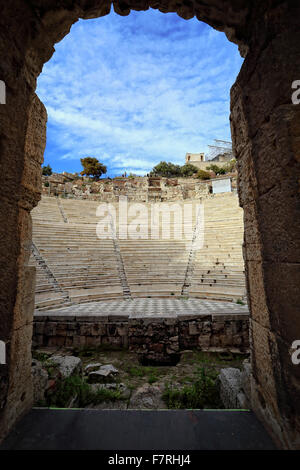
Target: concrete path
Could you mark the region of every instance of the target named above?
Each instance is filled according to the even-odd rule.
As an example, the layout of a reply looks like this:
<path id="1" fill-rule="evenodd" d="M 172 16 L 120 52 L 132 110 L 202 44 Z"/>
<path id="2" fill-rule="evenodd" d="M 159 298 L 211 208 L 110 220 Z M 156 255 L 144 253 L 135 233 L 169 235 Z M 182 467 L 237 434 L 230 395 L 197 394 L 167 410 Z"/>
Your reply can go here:
<path id="1" fill-rule="evenodd" d="M 247 450 L 276 449 L 262 426 L 251 412 L 239 411 L 168 410 L 164 411 L 118 410 L 60 410 L 34 409 L 26 415 L 0 447 L 0 449 L 23 450 L 76 450 L 113 450 L 117 451 L 128 450 Z"/>

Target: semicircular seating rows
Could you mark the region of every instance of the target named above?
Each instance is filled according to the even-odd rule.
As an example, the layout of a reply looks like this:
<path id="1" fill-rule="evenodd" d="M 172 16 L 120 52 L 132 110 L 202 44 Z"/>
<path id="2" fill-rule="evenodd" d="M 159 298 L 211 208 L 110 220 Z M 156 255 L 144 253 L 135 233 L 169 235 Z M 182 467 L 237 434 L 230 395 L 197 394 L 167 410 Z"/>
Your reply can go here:
<path id="1" fill-rule="evenodd" d="M 36 300 L 36 309 L 46 310 L 76 303 L 105 300 L 142 297 L 163 297 L 178 296 L 225 300 L 236 300 L 245 296 L 245 282 L 242 252 L 243 230 L 243 214 L 235 194 L 216 195 L 202 200 L 202 213 L 199 209 L 199 201 L 179 201 L 170 204 L 171 212 L 164 212 L 156 217 L 153 216 L 153 205 L 145 202 L 142 206 L 129 203 L 127 221 L 118 214 L 118 204 L 114 203 L 117 213 L 116 221 L 108 217 L 102 227 L 103 236 L 99 238 L 96 232 L 97 223 L 103 219 L 95 214 L 100 203 L 96 201 L 47 197 L 43 197 L 38 206 L 32 211 L 33 225 L 33 254 L 29 263 L 37 265 Z M 184 218 L 184 204 L 189 204 L 192 209 L 192 218 Z M 117 236 L 112 238 L 112 228 L 116 231 Z M 183 223 L 185 238 L 182 237 Z M 203 244 L 199 245 L 199 240 L 203 240 Z"/>

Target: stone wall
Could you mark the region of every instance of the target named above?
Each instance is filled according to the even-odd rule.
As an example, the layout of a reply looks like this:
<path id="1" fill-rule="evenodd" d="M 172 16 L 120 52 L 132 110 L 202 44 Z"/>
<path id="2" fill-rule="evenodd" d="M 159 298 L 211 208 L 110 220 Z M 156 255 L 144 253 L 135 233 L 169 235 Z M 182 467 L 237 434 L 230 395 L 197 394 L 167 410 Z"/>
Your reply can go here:
<path id="1" fill-rule="evenodd" d="M 240 204 L 245 210 L 245 237 L 244 252 L 248 290 L 248 299 L 251 312 L 252 381 L 252 407 L 280 445 L 285 448 L 300 448 L 300 367 L 291 362 L 291 346 L 293 341 L 300 338 L 299 298 L 300 273 L 300 194 L 299 190 L 300 168 L 299 148 L 300 132 L 300 107 L 291 103 L 292 83 L 299 78 L 300 63 L 299 48 L 300 2 L 285 0 L 269 0 L 157 1 L 116 0 L 113 7 L 116 13 L 126 16 L 132 10 L 145 10 L 152 7 L 164 12 L 175 12 L 183 18 L 188 19 L 194 16 L 226 34 L 228 39 L 236 43 L 245 61 L 231 93 L 231 124 L 234 152 L 238 162 Z M 1 216 L 0 230 L 1 246 L 0 283 L 0 338 L 7 344 L 7 364 L 0 366 L 1 383 L 0 396 L 0 439 L 5 435 L 19 416 L 29 408 L 31 402 L 30 369 L 30 337 L 33 308 L 29 299 L 32 291 L 33 278 L 27 268 L 31 233 L 30 211 L 39 199 L 39 168 L 29 160 L 41 161 L 45 137 L 45 111 L 35 98 L 36 79 L 54 52 L 54 44 L 63 39 L 77 20 L 101 17 L 110 12 L 111 2 L 107 0 L 46 1 L 1 0 L 0 79 L 6 84 L 6 104 L 0 106 L 0 176 Z M 36 108 L 35 126 L 30 133 L 30 118 Z M 33 150 L 32 155 L 25 151 L 26 135 L 28 148 Z M 21 308 L 26 297 L 27 312 Z"/>
<path id="2" fill-rule="evenodd" d="M 91 182 L 88 178 L 71 180 L 61 174 L 54 174 L 49 177 L 43 177 L 43 194 L 49 196 L 60 196 L 74 198 L 94 200 L 99 200 L 107 202 L 117 202 L 120 196 L 127 196 L 129 201 L 147 202 L 152 200 L 169 201 L 192 199 L 208 196 L 211 192 L 211 182 L 198 180 L 194 178 L 152 178 L 144 177 L 126 178 L 102 179 L 97 182 Z M 236 177 L 234 174 L 233 179 L 233 187 L 236 187 Z"/>
<path id="3" fill-rule="evenodd" d="M 7 240 L 7 244 L 2 243 L 1 263 L 1 286 L 0 309 L 1 314 L 0 331 L 0 337 L 6 346 L 6 365 L 0 365 L 0 441 L 17 419 L 31 408 L 33 400 L 31 369 L 31 345 L 35 287 L 35 268 L 28 265 L 31 250 L 32 224 L 30 211 L 39 201 L 41 194 L 41 166 L 46 140 L 46 126 L 47 116 L 45 108 L 35 94 L 27 101 L 27 109 L 20 109 L 17 118 L 14 110 L 11 117 L 8 112 L 5 117 L 11 120 L 9 126 L 15 133 L 20 118 L 24 124 L 23 134 L 19 136 L 20 147 L 14 145 L 11 135 L 7 135 L 2 141 L 10 142 L 5 152 L 2 151 L 1 191 L 7 191 L 1 199 L 1 228 L 5 233 L 1 234 L 1 241 Z M 15 101 L 13 86 L 8 92 L 7 98 L 10 102 Z M 20 166 L 16 163 L 18 152 L 22 153 L 24 160 Z M 9 169 L 4 171 L 6 159 Z M 12 182 L 18 183 L 16 188 Z"/>
<path id="4" fill-rule="evenodd" d="M 166 178 L 162 177 L 152 178 L 145 177 L 125 178 L 103 179 L 97 182 L 92 182 L 87 178 L 71 180 L 62 174 L 54 174 L 49 177 L 43 176 L 43 182 L 42 193 L 47 196 L 60 196 L 70 198 L 94 200 L 108 202 L 118 202 L 120 196 L 127 196 L 128 201 L 150 202 L 151 201 L 172 201 L 190 199 L 198 199 L 201 197 L 208 197 L 212 191 L 212 182 L 209 180 L 200 180 L 193 178 Z M 237 181 L 236 174 L 231 173 L 227 175 L 231 177 L 232 187 L 235 190 L 237 186 Z M 220 178 L 224 178 L 223 174 Z"/>
<path id="5" fill-rule="evenodd" d="M 46 346 L 87 347 L 108 346 L 129 349 L 136 352 L 149 361 L 162 362 L 172 360 L 172 356 L 176 356 L 182 350 L 193 348 L 198 348 L 205 351 L 226 351 L 230 350 L 247 352 L 249 347 L 249 320 L 247 314 L 228 314 L 198 315 L 175 317 L 129 318 L 125 315 L 114 316 L 110 318 L 95 316 L 80 317 L 60 316 L 48 316 L 40 313 L 35 317 L 33 331 L 33 346 Z"/>
<path id="6" fill-rule="evenodd" d="M 251 51 L 243 65 L 236 82 L 231 89 L 231 118 L 233 141 L 238 170 L 238 188 L 240 204 L 244 210 L 244 254 L 249 308 L 251 312 L 252 376 L 252 407 L 280 445 L 286 448 L 300 448 L 300 366 L 292 363 L 291 348 L 293 341 L 300 338 L 299 292 L 300 280 L 300 193 L 299 189 L 300 173 L 300 105 L 293 105 L 291 98 L 293 81 L 300 76 L 299 33 L 300 3 L 278 2 L 269 14 L 258 19 L 253 32 L 251 43 Z"/>

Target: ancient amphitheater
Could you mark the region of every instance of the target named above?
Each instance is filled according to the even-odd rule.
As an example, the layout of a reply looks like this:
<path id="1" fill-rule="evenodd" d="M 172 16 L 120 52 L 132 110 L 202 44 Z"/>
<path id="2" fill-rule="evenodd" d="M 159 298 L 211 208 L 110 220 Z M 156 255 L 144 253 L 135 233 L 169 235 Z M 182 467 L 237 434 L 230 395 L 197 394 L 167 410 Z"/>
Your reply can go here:
<path id="1" fill-rule="evenodd" d="M 182 320 L 198 321 L 201 325 L 197 340 L 194 335 L 179 332 L 179 344 L 167 353 L 166 348 L 155 355 L 153 341 L 142 352 L 149 357 L 161 359 L 178 352 L 181 342 L 186 347 L 193 345 L 209 348 L 248 348 L 248 313 L 247 306 L 240 305 L 245 298 L 245 282 L 242 252 L 243 228 L 243 216 L 235 193 L 225 193 L 197 200 L 187 200 L 168 203 L 138 203 L 125 201 L 127 215 L 124 222 L 124 208 L 117 203 L 107 205 L 98 201 L 48 197 L 44 197 L 32 213 L 33 221 L 33 248 L 31 262 L 37 269 L 34 341 L 39 345 L 73 345 L 98 344 L 102 341 L 134 347 L 132 339 L 128 341 L 131 325 L 137 317 L 142 321 L 149 317 L 164 324 L 164 320 L 171 315 L 177 317 L 180 331 Z M 214 334 L 200 335 L 204 323 L 208 318 Z M 125 330 L 120 336 L 117 327 L 108 333 L 118 320 L 125 322 Z M 99 335 L 103 322 L 107 322 L 105 332 Z M 82 321 L 90 320 L 83 333 Z M 108 206 L 115 216 L 108 216 Z M 215 324 L 217 319 L 219 323 L 218 333 Z M 165 337 L 174 336 L 166 331 Z M 147 330 L 140 337 L 147 337 Z M 70 326 L 74 317 L 76 321 Z"/>
<path id="2" fill-rule="evenodd" d="M 242 251 L 243 229 L 242 211 L 239 207 L 237 196 L 230 194 L 203 200 L 204 222 L 204 234 L 203 247 L 199 248 L 193 246 L 193 239 L 196 229 L 196 201 L 190 202 L 193 206 L 193 228 L 184 240 L 174 232 L 180 228 L 176 216 L 176 210 L 180 211 L 186 201 L 175 204 L 174 230 L 170 239 L 151 239 L 149 220 L 139 220 L 140 225 L 148 228 L 147 239 L 139 238 L 129 233 L 127 239 L 114 238 L 108 234 L 108 239 L 99 239 L 95 230 L 100 219 L 95 213 L 100 202 L 68 199 L 61 199 L 44 197 L 32 213 L 33 221 L 33 239 L 34 247 L 32 263 L 37 265 L 36 309 L 45 310 L 76 303 L 127 298 L 185 296 L 208 299 L 227 300 L 243 299 L 245 292 L 245 284 Z M 150 204 L 145 205 L 149 211 L 146 215 L 150 215 Z"/>

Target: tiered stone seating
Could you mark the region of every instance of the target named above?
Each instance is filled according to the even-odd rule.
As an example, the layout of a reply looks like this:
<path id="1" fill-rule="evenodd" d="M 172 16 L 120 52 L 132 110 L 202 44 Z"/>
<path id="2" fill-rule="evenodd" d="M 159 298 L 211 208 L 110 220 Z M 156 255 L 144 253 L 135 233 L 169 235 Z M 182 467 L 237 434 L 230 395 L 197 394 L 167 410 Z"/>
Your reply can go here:
<path id="1" fill-rule="evenodd" d="M 46 274 L 44 269 L 37 263 L 32 255 L 30 259 L 30 265 L 36 266 L 36 279 L 35 302 L 35 308 L 43 310 L 47 310 L 56 307 L 65 305 L 65 298 L 60 290 L 55 288 L 55 286 L 50 281 Z"/>
<path id="2" fill-rule="evenodd" d="M 99 219 L 96 215 L 97 208 L 100 202 L 94 201 L 84 200 L 64 199 L 60 199 L 60 202 L 63 208 L 65 215 L 70 223 L 75 224 L 93 224 L 97 223 Z"/>
<path id="3" fill-rule="evenodd" d="M 42 198 L 37 207 L 35 207 L 31 213 L 32 214 L 32 218 L 34 222 L 44 223 L 63 222 L 63 220 L 56 198 L 52 197 L 42 197 Z"/>
<path id="4" fill-rule="evenodd" d="M 146 296 L 168 297 L 172 295 L 180 296 L 185 276 L 189 253 L 184 242 L 174 241 L 147 241 L 143 240 L 137 241 L 129 240 L 120 242 L 120 248 L 123 259 L 128 282 L 132 297 L 148 297 Z"/>
<path id="5" fill-rule="evenodd" d="M 171 216 L 171 238 L 162 238 L 161 226 L 168 216 L 163 216 L 159 223 L 160 230 L 158 238 L 154 237 L 151 216 L 150 204 L 146 205 L 147 210 L 139 214 L 131 213 L 128 218 L 129 238 L 120 237 L 115 241 L 111 238 L 97 238 L 96 226 L 100 219 L 96 212 L 99 202 L 86 200 L 60 199 L 63 216 L 55 198 L 43 197 L 38 207 L 33 210 L 33 240 L 47 266 L 47 270 L 39 265 L 37 271 L 36 306 L 43 309 L 64 305 L 68 302 L 75 303 L 122 298 L 125 291 L 129 289 L 132 297 L 166 297 L 182 295 L 184 285 L 188 295 L 193 297 L 232 300 L 244 297 L 245 291 L 242 251 L 243 229 L 242 210 L 238 207 L 237 195 L 230 194 L 203 199 L 204 207 L 204 246 L 199 250 L 192 244 L 193 229 L 185 240 L 181 238 L 182 225 L 179 218 Z M 193 219 L 188 222 L 190 229 L 195 228 L 196 216 L 196 205 L 200 201 L 194 201 Z M 117 217 L 116 232 L 118 236 L 123 227 Z M 140 232 L 135 230 L 134 224 L 141 224 Z M 176 202 L 181 208 L 187 201 Z M 142 230 L 146 227 L 146 235 Z"/>
<path id="6" fill-rule="evenodd" d="M 71 302 L 82 302 L 117 298 L 123 295 L 112 239 L 98 240 L 95 224 L 83 224 L 67 223 L 54 221 L 42 220 L 42 208 L 55 210 L 54 201 L 57 207 L 57 200 L 50 198 L 43 198 L 41 207 L 33 211 L 33 240 L 56 280 L 65 296 L 68 296 Z M 42 290 L 45 284 L 45 276 L 37 276 L 37 297 L 36 305 L 40 307 L 55 306 L 47 295 L 48 289 Z M 43 300 L 40 296 L 43 291 Z"/>
<path id="7" fill-rule="evenodd" d="M 189 291 L 190 296 L 205 298 L 227 299 L 232 300 L 245 297 L 245 288 L 244 265 L 242 253 L 243 231 L 243 210 L 239 207 L 237 196 L 232 194 L 214 195 L 216 196 L 204 200 L 204 214 L 205 218 L 204 233 L 204 245 L 202 249 L 198 250 L 195 254 L 193 274 Z"/>
<path id="8" fill-rule="evenodd" d="M 124 263 L 126 274 L 132 297 L 164 297 L 177 296 L 181 295 L 182 287 L 184 282 L 187 266 L 191 244 L 192 232 L 196 220 L 195 203 L 194 206 L 193 218 L 189 224 L 191 229 L 189 234 L 184 240 L 182 236 L 183 230 L 183 226 L 180 218 L 170 215 L 171 224 L 170 233 L 170 238 L 168 238 L 168 233 L 163 234 L 164 230 L 168 231 L 168 224 L 169 218 L 168 214 L 162 213 L 159 225 L 160 229 L 159 232 L 155 232 L 155 227 L 151 226 L 151 204 L 147 204 L 147 221 L 144 214 L 144 220 L 139 215 L 139 221 L 142 225 L 147 224 L 148 228 L 148 239 L 135 239 L 119 240 L 120 249 Z M 176 201 L 176 205 L 182 209 L 184 203 Z M 154 239 L 156 235 L 158 239 Z"/>

